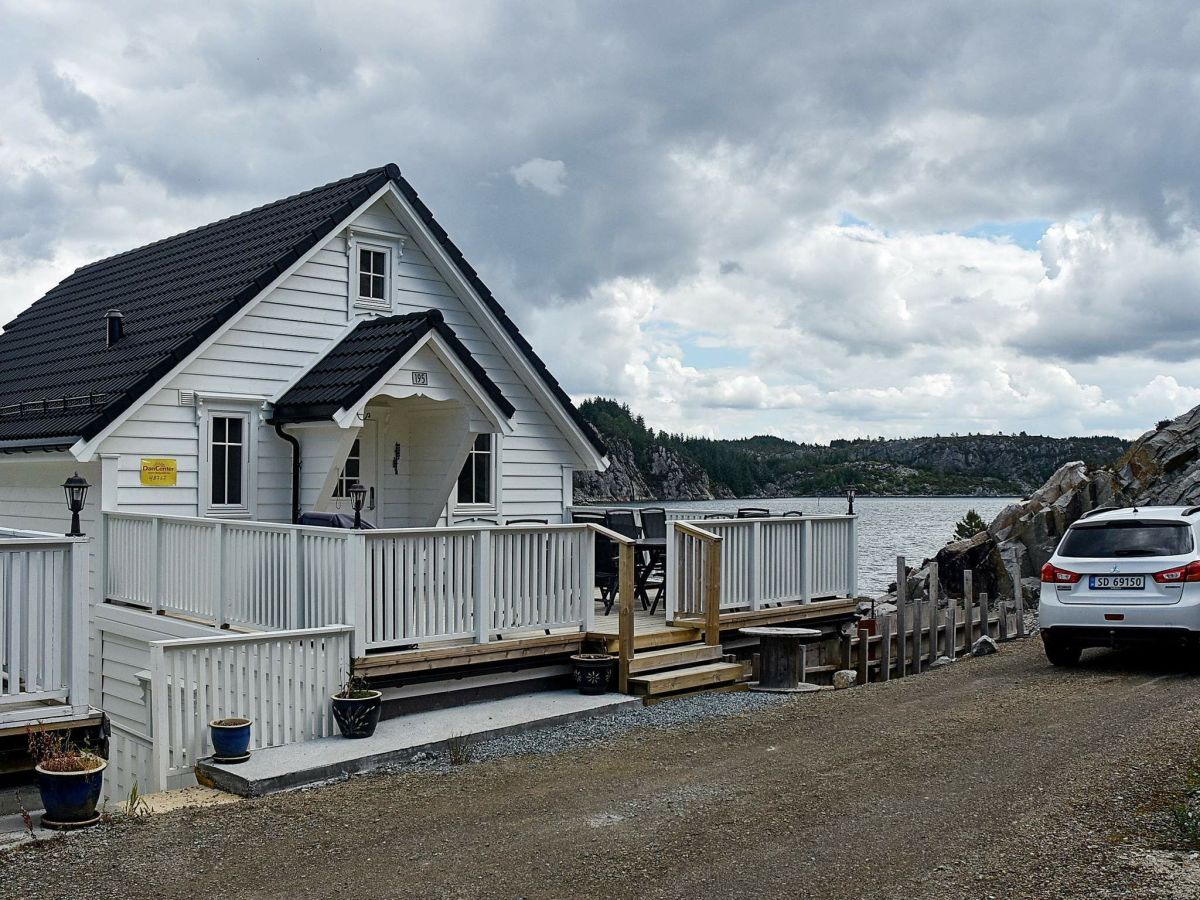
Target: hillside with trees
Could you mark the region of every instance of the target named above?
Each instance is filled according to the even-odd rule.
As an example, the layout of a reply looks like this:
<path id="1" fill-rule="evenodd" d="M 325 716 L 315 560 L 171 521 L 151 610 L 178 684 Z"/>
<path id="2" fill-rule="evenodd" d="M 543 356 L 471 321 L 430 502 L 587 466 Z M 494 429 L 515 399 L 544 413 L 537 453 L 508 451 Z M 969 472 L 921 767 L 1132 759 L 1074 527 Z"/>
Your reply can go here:
<path id="1" fill-rule="evenodd" d="M 1022 496 L 1034 490 L 1064 463 L 1078 459 L 1095 466 L 1115 460 L 1130 446 L 1127 441 L 1114 437 L 1057 438 L 1024 434 L 957 434 L 915 438 L 834 440 L 827 445 L 798 443 L 772 436 L 722 440 L 656 431 L 624 404 L 598 397 L 580 403 L 580 412 L 609 445 L 612 465 L 607 473 L 576 473 L 576 495 L 579 500 L 758 498 L 841 494 L 850 487 L 867 496 Z"/>

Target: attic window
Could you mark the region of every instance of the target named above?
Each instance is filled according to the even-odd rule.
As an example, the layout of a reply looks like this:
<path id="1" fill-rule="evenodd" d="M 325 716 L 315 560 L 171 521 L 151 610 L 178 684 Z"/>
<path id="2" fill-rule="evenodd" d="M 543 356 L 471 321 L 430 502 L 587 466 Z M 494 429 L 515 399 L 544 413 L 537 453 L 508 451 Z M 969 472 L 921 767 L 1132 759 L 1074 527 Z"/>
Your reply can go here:
<path id="1" fill-rule="evenodd" d="M 390 307 L 388 291 L 390 253 L 385 249 L 360 244 L 357 249 L 357 260 L 358 304 L 377 307 Z"/>

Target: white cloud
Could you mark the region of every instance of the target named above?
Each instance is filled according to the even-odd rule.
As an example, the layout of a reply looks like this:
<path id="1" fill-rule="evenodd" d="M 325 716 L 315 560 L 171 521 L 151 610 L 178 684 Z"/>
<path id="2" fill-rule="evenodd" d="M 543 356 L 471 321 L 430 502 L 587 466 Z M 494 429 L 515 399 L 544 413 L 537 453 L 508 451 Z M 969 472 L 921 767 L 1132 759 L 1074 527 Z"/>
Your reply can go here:
<path id="1" fill-rule="evenodd" d="M 511 169 L 510 172 L 518 185 L 525 187 L 533 187 L 551 196 L 559 197 L 566 191 L 566 164 L 560 160 L 551 160 L 535 157 Z"/>

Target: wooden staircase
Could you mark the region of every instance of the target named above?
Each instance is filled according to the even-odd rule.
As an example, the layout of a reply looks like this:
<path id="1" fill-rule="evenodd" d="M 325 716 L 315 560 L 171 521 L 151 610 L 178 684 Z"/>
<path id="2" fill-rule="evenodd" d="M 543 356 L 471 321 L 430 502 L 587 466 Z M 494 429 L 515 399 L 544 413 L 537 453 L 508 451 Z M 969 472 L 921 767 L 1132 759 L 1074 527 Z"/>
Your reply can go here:
<path id="1" fill-rule="evenodd" d="M 722 646 L 694 643 L 636 653 L 629 663 L 628 687 L 631 694 L 645 697 L 647 703 L 680 696 L 688 696 L 703 691 L 726 690 L 744 690 L 744 666 L 725 655 Z"/>

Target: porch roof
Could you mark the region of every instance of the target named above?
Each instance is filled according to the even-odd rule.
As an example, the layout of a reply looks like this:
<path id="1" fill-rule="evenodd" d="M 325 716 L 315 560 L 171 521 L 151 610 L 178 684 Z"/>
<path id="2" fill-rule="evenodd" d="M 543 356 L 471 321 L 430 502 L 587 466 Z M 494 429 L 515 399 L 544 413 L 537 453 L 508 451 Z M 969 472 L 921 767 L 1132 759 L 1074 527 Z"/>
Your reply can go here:
<path id="1" fill-rule="evenodd" d="M 476 384 L 506 417 L 511 417 L 516 410 L 444 320 L 440 310 L 431 310 L 363 320 L 276 402 L 272 421 L 282 424 L 327 420 L 340 411 L 354 406 L 412 350 L 431 332 L 436 333 L 464 366 Z"/>

